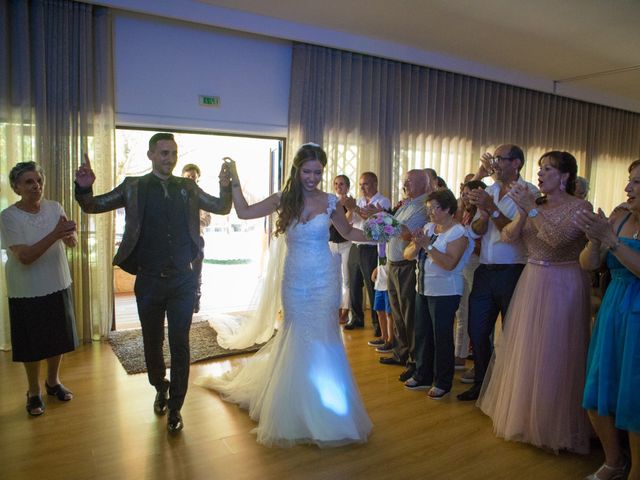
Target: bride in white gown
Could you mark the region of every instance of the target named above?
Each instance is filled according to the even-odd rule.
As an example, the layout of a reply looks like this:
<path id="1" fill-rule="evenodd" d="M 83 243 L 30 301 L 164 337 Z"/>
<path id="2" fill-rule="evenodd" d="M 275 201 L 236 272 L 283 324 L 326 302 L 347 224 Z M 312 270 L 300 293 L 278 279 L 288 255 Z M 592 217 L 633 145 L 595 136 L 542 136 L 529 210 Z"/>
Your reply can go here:
<path id="1" fill-rule="evenodd" d="M 251 418 L 259 422 L 256 430 L 258 442 L 267 445 L 289 446 L 301 443 L 328 447 L 365 442 L 372 427 L 351 372 L 342 341 L 336 314 L 340 303 L 339 258 L 333 256 L 329 249 L 329 226 L 332 222 L 345 239 L 365 241 L 362 231 L 353 228 L 347 221 L 342 208 L 336 209 L 336 196 L 318 190 L 326 160 L 326 153 L 316 144 L 304 144 L 296 153 L 290 175 L 282 194 L 275 194 L 254 205 L 248 205 L 241 191 L 234 162 L 229 164 L 233 190 L 233 200 L 238 216 L 245 219 L 262 217 L 277 212 L 276 235 L 284 234 L 287 247 L 281 286 L 283 322 L 275 336 L 242 366 L 221 377 L 200 378 L 196 383 L 219 392 L 223 398 L 248 410 Z"/>

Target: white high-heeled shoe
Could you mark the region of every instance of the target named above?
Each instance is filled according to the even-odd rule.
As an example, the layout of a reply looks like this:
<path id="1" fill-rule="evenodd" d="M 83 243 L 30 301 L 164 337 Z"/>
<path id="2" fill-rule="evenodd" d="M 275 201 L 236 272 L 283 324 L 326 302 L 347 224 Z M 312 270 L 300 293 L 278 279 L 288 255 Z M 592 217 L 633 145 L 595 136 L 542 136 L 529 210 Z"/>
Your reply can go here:
<path id="1" fill-rule="evenodd" d="M 614 467 L 607 465 L 605 462 L 597 471 L 591 474 L 584 478 L 584 480 L 624 480 L 626 477 L 626 465 L 619 467 Z M 600 476 L 601 473 L 604 476 Z"/>

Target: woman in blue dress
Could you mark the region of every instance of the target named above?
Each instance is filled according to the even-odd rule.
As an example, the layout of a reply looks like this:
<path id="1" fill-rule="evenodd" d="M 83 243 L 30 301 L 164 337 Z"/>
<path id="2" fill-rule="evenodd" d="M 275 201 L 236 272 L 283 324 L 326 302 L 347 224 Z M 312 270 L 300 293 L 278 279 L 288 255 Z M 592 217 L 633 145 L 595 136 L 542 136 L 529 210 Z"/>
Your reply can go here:
<path id="1" fill-rule="evenodd" d="M 640 480 L 640 370 L 637 365 L 640 360 L 640 238 L 640 160 L 636 160 L 629 166 L 629 181 L 625 189 L 627 196 L 627 208 L 614 210 L 608 222 L 600 210 L 598 214 L 582 211 L 577 214 L 576 222 L 585 232 L 589 240 L 580 257 L 582 267 L 587 270 L 597 269 L 605 257 L 613 279 L 604 296 L 595 324 L 589 350 L 583 405 L 588 411 L 591 422 L 602 443 L 606 460 L 599 470 L 585 478 L 591 480 L 627 479 Z M 630 460 L 626 460 L 620 441 L 620 431 L 626 431 L 629 438 Z"/>

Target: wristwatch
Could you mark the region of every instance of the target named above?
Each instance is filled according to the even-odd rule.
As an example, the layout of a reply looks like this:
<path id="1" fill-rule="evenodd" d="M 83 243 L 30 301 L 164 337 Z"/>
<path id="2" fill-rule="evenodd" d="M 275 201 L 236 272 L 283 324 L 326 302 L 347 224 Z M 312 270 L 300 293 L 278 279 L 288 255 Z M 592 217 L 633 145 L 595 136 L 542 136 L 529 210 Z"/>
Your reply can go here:
<path id="1" fill-rule="evenodd" d="M 497 209 L 491 213 L 491 217 L 495 219 L 499 218 L 499 217 L 501 213 L 499 209 Z"/>
<path id="2" fill-rule="evenodd" d="M 426 249 L 428 252 L 432 251 L 434 247 L 433 248 L 433 244 L 429 244 L 426 248 Z"/>
<path id="3" fill-rule="evenodd" d="M 539 212 L 538 211 L 536 208 L 532 208 L 528 213 L 528 217 L 533 218 L 537 216 Z"/>

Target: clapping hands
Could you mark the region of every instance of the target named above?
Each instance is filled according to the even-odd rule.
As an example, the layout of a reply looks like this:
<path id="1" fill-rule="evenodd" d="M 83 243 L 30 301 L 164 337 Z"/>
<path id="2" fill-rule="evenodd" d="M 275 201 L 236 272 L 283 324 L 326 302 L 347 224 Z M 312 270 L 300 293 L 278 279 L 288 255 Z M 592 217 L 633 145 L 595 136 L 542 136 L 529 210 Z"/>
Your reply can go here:
<path id="1" fill-rule="evenodd" d="M 484 190 L 480 188 L 477 188 L 470 191 L 469 196 L 469 200 L 471 204 L 476 206 L 478 209 L 483 210 L 487 212 L 491 212 L 497 209 L 494 202 L 492 197 Z"/>
<path id="2" fill-rule="evenodd" d="M 70 247 L 75 247 L 77 242 L 75 234 L 77 226 L 75 222 L 67 219 L 64 215 L 61 215 L 58 222 L 54 228 L 52 232 L 55 238 L 60 239 L 64 242 L 64 244 Z"/>
<path id="3" fill-rule="evenodd" d="M 583 231 L 589 240 L 597 244 L 603 244 L 612 245 L 616 243 L 617 239 L 609 220 L 600 208 L 597 213 L 592 212 L 588 210 L 583 209 L 577 211 L 574 220 L 574 224 Z"/>
<path id="4" fill-rule="evenodd" d="M 418 229 L 413 232 L 412 233 L 412 240 L 417 246 L 421 248 L 425 248 L 429 243 L 430 242 L 430 238 L 426 236 L 426 235 L 423 230 L 424 229 Z"/>
<path id="5" fill-rule="evenodd" d="M 68 220 L 65 216 L 61 215 L 58 222 L 53 231 L 55 236 L 60 239 L 74 234 L 76 230 L 76 224 L 74 221 Z"/>
<path id="6" fill-rule="evenodd" d="M 358 215 L 364 219 L 366 219 L 375 214 L 384 211 L 384 209 L 377 204 L 370 204 L 363 207 L 359 208 L 358 212 Z"/>
<path id="7" fill-rule="evenodd" d="M 527 187 L 516 182 L 513 182 L 509 191 L 508 194 L 513 200 L 521 211 L 527 213 L 531 210 L 536 207 L 535 197 L 531 191 Z"/>
<path id="8" fill-rule="evenodd" d="M 349 195 L 347 195 L 343 197 L 339 197 L 340 202 L 346 209 L 351 211 L 355 209 L 356 205 L 356 199 Z"/>

